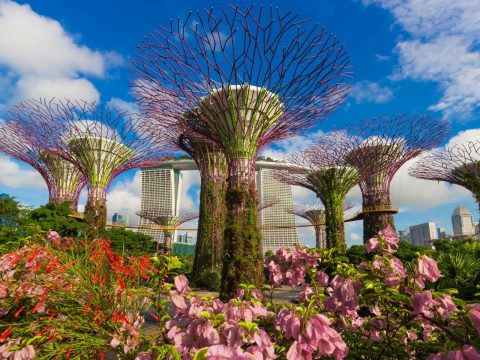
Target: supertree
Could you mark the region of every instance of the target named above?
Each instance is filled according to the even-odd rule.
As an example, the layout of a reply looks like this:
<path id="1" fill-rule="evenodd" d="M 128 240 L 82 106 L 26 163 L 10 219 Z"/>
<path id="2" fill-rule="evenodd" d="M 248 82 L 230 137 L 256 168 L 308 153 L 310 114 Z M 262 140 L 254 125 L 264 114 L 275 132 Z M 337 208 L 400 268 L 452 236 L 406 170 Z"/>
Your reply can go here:
<path id="1" fill-rule="evenodd" d="M 429 180 L 443 181 L 461 186 L 470 191 L 475 199 L 480 208 L 480 140 L 468 141 L 446 149 L 433 151 L 420 159 L 409 169 L 409 174 L 417 178 Z"/>
<path id="2" fill-rule="evenodd" d="M 43 150 L 37 146 L 31 138 L 22 133 L 14 122 L 0 122 L 0 151 L 12 157 L 28 164 L 38 171 L 45 181 L 47 185 L 49 193 L 49 202 L 60 204 L 68 201 L 73 212 L 77 212 L 78 200 L 81 191 L 87 182 L 78 168 L 73 164 L 47 150 Z"/>
<path id="3" fill-rule="evenodd" d="M 84 213 L 85 220 L 90 226 L 90 230 L 94 235 L 104 230 L 106 222 L 106 192 L 114 178 L 119 174 L 132 168 L 153 166 L 166 159 L 163 147 L 154 145 L 138 132 L 138 118 L 116 110 L 83 101 L 60 100 L 54 99 L 48 100 L 44 99 L 36 100 L 31 99 L 20 102 L 9 109 L 7 115 L 24 134 L 33 134 L 37 146 L 41 146 L 75 165 L 88 181 L 88 197 Z"/>
<path id="4" fill-rule="evenodd" d="M 221 272 L 222 249 L 226 218 L 226 202 L 227 164 L 225 156 L 220 147 L 213 142 L 205 140 L 201 141 L 196 137 L 189 136 L 183 121 L 171 123 L 156 120 L 157 113 L 153 112 L 148 113 L 148 108 L 141 124 L 141 131 L 156 141 L 162 143 L 169 143 L 174 148 L 190 155 L 198 167 L 201 181 L 200 186 L 199 216 L 197 237 L 193 267 L 193 275 L 197 281 L 205 270 Z"/>
<path id="5" fill-rule="evenodd" d="M 349 74 L 349 57 L 334 36 L 317 25 L 309 26 L 308 21 L 290 13 L 283 14 L 276 8 L 228 6 L 220 8 L 217 13 L 212 9 L 189 14 L 184 21 L 178 19 L 152 33 L 141 46 L 132 67 L 135 74 L 135 87 L 141 107 L 153 109 L 164 122 L 185 121 L 192 134 L 203 140 L 207 139 L 220 146 L 228 163 L 227 210 L 227 222 L 225 231 L 221 297 L 234 296 L 240 282 L 261 285 L 263 277 L 260 234 L 256 219 L 255 162 L 259 149 L 270 142 L 304 131 L 338 107 L 344 99 L 349 86 L 343 81 Z"/>
<path id="6" fill-rule="evenodd" d="M 295 215 L 304 219 L 311 223 L 313 225 L 315 233 L 315 244 L 316 248 L 326 248 L 325 217 L 325 207 L 321 204 L 304 204 L 300 205 L 296 205 L 292 208 L 287 210 L 288 213 Z M 351 209 L 353 205 L 345 202 L 344 207 L 344 211 Z"/>
<path id="7" fill-rule="evenodd" d="M 378 170 L 369 160 L 364 151 L 364 143 L 358 141 L 357 137 L 342 131 L 334 131 L 324 134 L 313 142 L 307 149 L 300 153 L 289 157 L 286 162 L 290 164 L 289 169 L 276 171 L 274 176 L 279 180 L 289 184 L 303 187 L 312 190 L 322 202 L 325 208 L 326 248 L 336 247 L 341 251 L 346 251 L 344 216 L 344 204 L 347 193 L 355 186 Z M 359 160 L 352 164 L 353 159 Z"/>
<path id="8" fill-rule="evenodd" d="M 177 214 L 172 214 L 171 211 L 159 209 L 154 211 L 139 211 L 135 213 L 139 216 L 146 219 L 161 227 L 164 237 L 164 245 L 170 252 L 172 248 L 172 235 L 176 228 L 182 224 L 192 220 L 198 218 L 199 214 L 197 213 L 193 213 L 180 210 Z M 159 247 L 157 242 L 157 244 L 157 254 Z"/>
<path id="9" fill-rule="evenodd" d="M 393 216 L 398 210 L 392 206 L 390 198 L 390 187 L 392 179 L 403 164 L 438 145 L 445 140 L 449 132 L 449 127 L 447 122 L 429 115 L 398 114 L 400 115 L 378 117 L 352 124 L 349 130 L 365 142 L 362 150 L 369 162 L 375 166 L 379 171 L 359 183 L 363 200 L 362 206 L 363 228 L 364 241 L 367 241 L 388 225 L 394 226 Z M 356 165 L 363 160 L 358 157 L 353 157 L 349 163 Z"/>

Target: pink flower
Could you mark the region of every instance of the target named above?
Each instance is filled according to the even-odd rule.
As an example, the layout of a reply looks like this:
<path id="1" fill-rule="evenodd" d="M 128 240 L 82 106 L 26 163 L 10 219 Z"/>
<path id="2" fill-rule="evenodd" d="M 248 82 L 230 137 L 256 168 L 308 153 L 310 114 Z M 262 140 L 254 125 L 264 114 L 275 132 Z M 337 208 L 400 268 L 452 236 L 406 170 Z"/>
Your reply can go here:
<path id="1" fill-rule="evenodd" d="M 300 331 L 301 321 L 299 317 L 295 316 L 294 311 L 284 308 L 277 314 L 276 321 L 276 329 L 283 331 L 286 339 L 297 339 Z"/>
<path id="2" fill-rule="evenodd" d="M 50 230 L 47 236 L 47 240 L 52 241 L 50 242 L 55 242 L 59 240 L 60 238 L 60 236 L 56 231 Z"/>
<path id="3" fill-rule="evenodd" d="M 213 360 L 229 360 L 233 358 L 233 352 L 231 348 L 227 346 L 223 345 L 213 345 L 215 346 L 210 346 L 207 351 L 207 358 Z"/>
<path id="4" fill-rule="evenodd" d="M 475 309 L 476 310 L 471 311 L 469 315 L 470 319 L 478 334 L 480 335 L 480 311 Z"/>
<path id="5" fill-rule="evenodd" d="M 313 293 L 313 289 L 306 284 L 303 284 L 302 286 L 302 290 L 300 291 L 298 296 L 299 300 L 303 302 L 308 301 L 308 295 L 312 294 Z"/>
<path id="6" fill-rule="evenodd" d="M 281 284 L 283 279 L 281 270 L 280 265 L 276 264 L 273 260 L 271 261 L 270 261 L 268 265 L 268 269 L 270 274 L 269 277 L 270 281 L 272 281 L 275 287 L 279 287 Z"/>
<path id="7" fill-rule="evenodd" d="M 428 318 L 433 318 L 435 315 L 433 311 L 433 307 L 440 304 L 433 299 L 431 291 L 428 290 L 422 293 L 415 293 L 413 301 L 413 307 L 414 313 L 418 314 L 422 314 Z"/>
<path id="8" fill-rule="evenodd" d="M 181 274 L 183 275 L 176 276 L 174 279 L 175 286 L 179 294 L 182 295 L 186 294 L 190 292 L 189 283 L 189 282 L 185 275 Z"/>
<path id="9" fill-rule="evenodd" d="M 422 279 L 427 280 L 433 282 L 437 281 L 442 275 L 439 270 L 436 261 L 432 259 L 425 255 L 424 255 L 418 259 L 418 270 L 419 274 Z"/>
<path id="10" fill-rule="evenodd" d="M 379 230 L 379 235 L 386 245 L 385 251 L 389 253 L 397 252 L 398 248 L 398 244 L 399 240 L 397 233 L 392 229 L 391 225 L 389 225 L 384 229 L 380 231 Z"/>
<path id="11" fill-rule="evenodd" d="M 376 249 L 379 247 L 379 243 L 377 238 L 370 238 L 367 243 L 364 245 L 367 252 L 369 253 L 375 249 Z"/>
<path id="12" fill-rule="evenodd" d="M 464 345 L 463 349 L 462 350 L 463 355 L 466 360 L 479 360 L 480 358 L 480 354 L 475 348 L 470 345 Z"/>
<path id="13" fill-rule="evenodd" d="M 438 304 L 437 313 L 444 319 L 448 318 L 448 317 L 452 316 L 457 307 L 453 302 L 450 296 L 446 294 L 444 296 L 437 299 Z"/>
<path id="14" fill-rule="evenodd" d="M 329 277 L 325 272 L 321 271 L 320 271 L 317 276 L 316 278 L 319 284 L 319 285 L 324 287 L 328 285 Z"/>

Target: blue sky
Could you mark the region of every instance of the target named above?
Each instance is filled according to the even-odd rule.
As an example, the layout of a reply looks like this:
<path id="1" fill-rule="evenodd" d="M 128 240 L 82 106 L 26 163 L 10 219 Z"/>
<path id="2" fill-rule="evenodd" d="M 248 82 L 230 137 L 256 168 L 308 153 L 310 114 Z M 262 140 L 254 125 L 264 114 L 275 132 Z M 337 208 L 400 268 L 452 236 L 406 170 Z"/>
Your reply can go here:
<path id="1" fill-rule="evenodd" d="M 351 57 L 354 72 L 352 93 L 341 108 L 311 132 L 325 131 L 345 121 L 404 112 L 428 112 L 448 119 L 452 125 L 450 144 L 480 138 L 479 114 L 480 94 L 480 25 L 476 19 L 480 18 L 480 3 L 469 0 L 404 0 L 313 0 L 291 1 L 268 1 L 286 11 L 290 10 L 325 26 L 343 42 Z M 0 112 L 20 98 L 44 96 L 77 97 L 96 100 L 120 107 L 133 109 L 128 80 L 128 61 L 147 34 L 171 18 L 182 17 L 190 10 L 196 10 L 204 6 L 218 6 L 225 1 L 73 1 L 58 0 L 18 2 L 0 0 Z M 450 215 L 457 204 L 468 206 L 477 219 L 476 206 L 468 192 L 456 187 L 410 179 L 403 167 L 394 182 L 392 199 L 402 212 L 395 217 L 398 229 L 431 220 L 451 231 Z M 42 180 L 32 169 L 2 156 L 0 160 L 0 191 L 16 196 L 21 202 L 36 206 L 47 201 L 47 193 Z M 120 176 L 112 186 L 109 196 L 109 210 L 133 214 L 140 206 L 140 178 L 134 170 Z M 313 136 L 307 135 L 283 141 L 265 150 L 265 154 L 280 157 L 303 148 Z M 198 175 L 184 173 L 184 208 L 195 209 L 198 193 Z M 347 226 L 349 244 L 360 243 L 361 223 Z M 298 201 L 315 201 L 311 193 L 296 188 L 295 196 Z M 313 244 L 312 230 L 302 230 L 301 239 L 306 244 Z M 360 197 L 357 189 L 348 196 L 358 206 Z"/>

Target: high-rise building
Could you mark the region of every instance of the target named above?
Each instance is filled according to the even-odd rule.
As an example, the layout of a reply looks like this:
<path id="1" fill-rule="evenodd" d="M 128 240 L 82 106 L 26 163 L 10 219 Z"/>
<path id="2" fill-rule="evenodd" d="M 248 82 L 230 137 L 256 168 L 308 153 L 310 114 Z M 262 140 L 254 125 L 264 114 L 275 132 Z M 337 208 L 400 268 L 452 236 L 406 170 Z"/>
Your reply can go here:
<path id="1" fill-rule="evenodd" d="M 410 242 L 415 245 L 430 247 L 432 246 L 432 240 L 437 239 L 437 232 L 436 227 L 434 222 L 430 222 L 411 226 L 409 227 L 410 237 Z"/>
<path id="2" fill-rule="evenodd" d="M 456 237 L 463 237 L 475 235 L 475 226 L 471 212 L 463 206 L 459 206 L 455 208 L 451 218 L 453 230 L 453 235 Z"/>
<path id="3" fill-rule="evenodd" d="M 276 204 L 259 212 L 259 224 L 262 228 L 263 242 L 262 250 L 264 253 L 269 250 L 274 251 L 282 247 L 290 247 L 294 244 L 298 244 L 298 237 L 295 225 L 295 216 L 284 211 L 288 208 L 292 208 L 293 202 L 291 187 L 276 180 L 272 176 L 273 169 L 282 168 L 282 163 L 266 161 L 257 161 L 257 186 L 260 204 L 266 200 L 277 200 Z M 142 187 L 141 210 L 154 211 L 160 209 L 167 209 L 173 213 L 179 211 L 181 180 L 181 171 L 197 170 L 194 160 L 174 160 L 165 162 L 162 167 L 151 169 L 142 169 Z M 154 237 L 154 241 L 163 241 L 163 235 L 161 231 L 141 227 L 156 226 L 147 220 L 140 219 L 138 231 Z M 178 239 L 178 235 L 174 234 L 172 239 Z M 273 228 L 280 225 L 280 229 Z"/>
<path id="4" fill-rule="evenodd" d="M 438 227 L 437 230 L 438 239 L 447 239 L 447 237 L 446 228 L 444 227 Z"/>
<path id="5" fill-rule="evenodd" d="M 259 226 L 262 227 L 262 253 L 269 251 L 275 251 L 282 247 L 290 247 L 295 244 L 298 244 L 298 236 L 295 224 L 295 216 L 286 211 L 293 208 L 293 200 L 291 186 L 283 183 L 273 178 L 273 168 L 259 167 L 257 173 L 257 179 L 256 183 L 259 196 L 259 203 L 261 204 L 266 201 L 275 199 L 276 203 L 271 207 L 265 208 L 259 212 Z M 278 228 L 279 225 L 286 227 Z"/>
<path id="6" fill-rule="evenodd" d="M 181 180 L 182 176 L 180 170 L 172 168 L 174 166 L 168 166 L 163 168 L 142 169 L 142 184 L 141 211 L 149 211 L 153 212 L 162 210 L 162 212 L 167 211 L 173 215 L 178 214 L 181 188 Z M 139 231 L 152 237 L 154 242 L 163 242 L 163 231 L 150 228 L 158 226 L 150 221 L 140 217 L 139 222 Z M 177 239 L 176 230 L 171 238 Z"/>
<path id="7" fill-rule="evenodd" d="M 184 232 L 186 233 L 179 234 L 177 240 L 178 243 L 193 244 L 193 236 L 188 233 L 189 232 Z"/>
<path id="8" fill-rule="evenodd" d="M 119 225 L 128 226 L 129 224 L 129 217 L 126 215 L 125 215 L 118 213 L 114 213 L 114 214 L 112 217 L 112 223 L 115 224 Z"/>

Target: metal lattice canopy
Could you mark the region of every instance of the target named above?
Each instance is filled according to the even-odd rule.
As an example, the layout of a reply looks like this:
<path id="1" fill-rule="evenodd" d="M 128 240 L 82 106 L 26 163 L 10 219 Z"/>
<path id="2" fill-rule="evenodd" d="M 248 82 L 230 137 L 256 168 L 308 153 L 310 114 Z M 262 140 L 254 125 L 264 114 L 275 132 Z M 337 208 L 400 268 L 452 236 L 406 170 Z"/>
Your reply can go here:
<path id="1" fill-rule="evenodd" d="M 49 191 L 49 201 L 57 203 L 61 203 L 65 201 L 71 201 L 71 206 L 72 210 L 76 211 L 79 196 L 82 189 L 86 184 L 86 179 L 75 165 L 59 156 L 47 150 L 43 150 L 36 145 L 32 138 L 36 135 L 31 133 L 28 135 L 22 132 L 15 123 L 8 121 L 0 123 L 0 151 L 14 158 L 22 161 L 28 164 L 38 171 L 45 181 Z"/>
<path id="2" fill-rule="evenodd" d="M 140 211 L 136 212 L 137 215 L 152 222 L 157 225 L 161 226 L 164 230 L 171 231 L 175 230 L 175 228 L 185 223 L 194 219 L 198 218 L 198 213 L 189 212 L 181 210 L 176 214 L 172 214 L 171 211 L 160 209 L 151 211 Z"/>
<path id="3" fill-rule="evenodd" d="M 139 118 L 116 110 L 83 101 L 77 101 L 53 99 L 49 100 L 43 99 L 35 100 L 31 99 L 20 102 L 9 109 L 7 113 L 9 118 L 19 127 L 24 134 L 31 134 L 35 138 L 36 146 L 40 146 L 64 158 L 76 166 L 88 180 L 90 188 L 106 189 L 117 175 L 126 170 L 143 166 L 150 167 L 161 162 L 165 159 L 165 148 L 159 143 L 153 143 L 138 131 Z"/>
<path id="4" fill-rule="evenodd" d="M 362 147 L 365 154 L 365 158 L 379 170 L 373 177 L 368 177 L 359 184 L 364 198 L 377 197 L 389 194 L 392 179 L 401 166 L 408 161 L 441 144 L 449 134 L 449 127 L 447 121 L 428 115 L 400 114 L 392 116 L 383 116 L 356 122 L 349 126 L 349 131 L 357 136 L 364 143 Z M 356 161 L 364 161 L 359 156 L 350 160 L 351 164 L 356 165 Z"/>
<path id="5" fill-rule="evenodd" d="M 410 175 L 421 179 L 443 181 L 461 186 L 472 192 L 478 204 L 480 204 L 480 141 L 476 140 L 462 143 L 444 150 L 436 150 L 419 159 L 409 170 Z"/>
<path id="6" fill-rule="evenodd" d="M 276 171 L 275 177 L 284 182 L 289 184 L 303 187 L 312 190 L 321 199 L 333 192 L 339 193 L 344 196 L 356 185 L 365 179 L 378 171 L 375 165 L 370 162 L 367 156 L 368 152 L 364 142 L 358 141 L 358 137 L 350 135 L 343 131 L 334 131 L 323 135 L 316 140 L 304 151 L 300 153 L 289 157 L 286 161 L 293 165 L 287 170 Z"/>
<path id="7" fill-rule="evenodd" d="M 310 21 L 272 7 L 236 6 L 220 7 L 216 13 L 213 8 L 188 14 L 184 20 L 171 20 L 169 26 L 163 26 L 151 34 L 140 47 L 132 68 L 135 77 L 134 88 L 141 106 L 146 111 L 154 111 L 158 122 L 164 127 L 180 122 L 186 122 L 195 135 L 208 139 L 221 146 L 228 160 L 241 159 L 254 159 L 259 149 L 267 143 L 308 129 L 315 121 L 323 118 L 341 104 L 349 88 L 345 81 L 349 76 L 349 59 L 343 47 L 331 33 L 317 25 L 310 25 Z"/>

